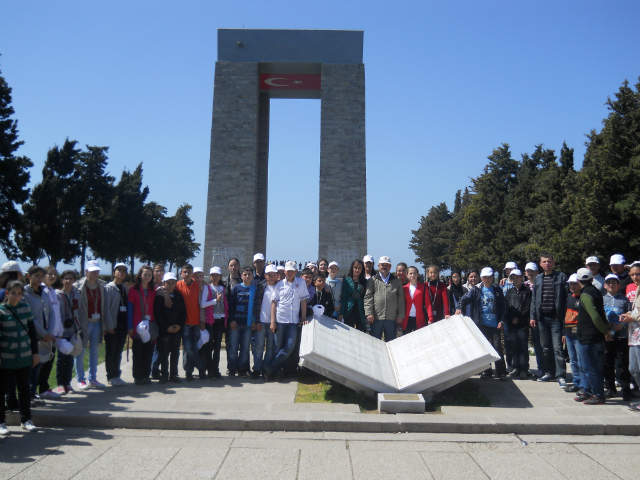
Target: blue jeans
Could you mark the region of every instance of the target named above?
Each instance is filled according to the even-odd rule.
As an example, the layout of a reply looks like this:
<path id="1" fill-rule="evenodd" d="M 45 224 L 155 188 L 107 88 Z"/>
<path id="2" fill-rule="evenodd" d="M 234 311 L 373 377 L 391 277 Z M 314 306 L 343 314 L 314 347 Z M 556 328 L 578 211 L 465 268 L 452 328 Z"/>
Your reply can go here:
<path id="1" fill-rule="evenodd" d="M 268 373 L 275 373 L 282 370 L 282 365 L 293 352 L 296 346 L 299 326 L 293 323 L 283 323 L 277 322 L 277 331 L 274 335 L 274 355 L 271 364 L 267 368 Z"/>
<path id="2" fill-rule="evenodd" d="M 528 344 L 529 328 L 525 327 L 516 329 L 512 325 L 507 333 L 508 340 L 512 357 L 512 366 L 517 373 L 529 371 L 529 355 Z"/>
<path id="3" fill-rule="evenodd" d="M 531 336 L 535 354 L 536 359 L 537 369 L 543 371 L 544 357 L 540 341 L 539 329 L 537 324 L 535 328 L 531 328 Z"/>
<path id="4" fill-rule="evenodd" d="M 236 329 L 234 330 L 230 328 L 230 340 L 229 363 L 228 368 L 230 372 L 247 371 L 250 369 L 249 365 L 250 347 L 252 331 L 250 326 L 244 325 L 238 325 Z M 238 349 L 240 350 L 238 354 Z"/>
<path id="5" fill-rule="evenodd" d="M 584 388 L 581 382 L 580 363 L 580 358 L 578 348 L 579 343 L 575 335 L 565 335 L 566 344 L 570 360 L 571 370 L 572 371 L 573 385 L 579 388 Z"/>
<path id="6" fill-rule="evenodd" d="M 586 395 L 596 395 L 604 399 L 604 343 L 598 343 L 585 345 L 575 342 L 580 360 L 581 386 L 584 390 Z"/>
<path id="7" fill-rule="evenodd" d="M 384 331 L 385 343 L 395 339 L 397 334 L 397 324 L 395 320 L 375 320 L 371 326 L 371 335 L 376 338 L 381 340 Z"/>
<path id="8" fill-rule="evenodd" d="M 185 325 L 183 331 L 183 367 L 186 373 L 192 374 L 195 366 L 199 371 L 205 366 L 199 356 L 199 352 L 197 347 L 197 343 L 200 336 L 200 329 L 199 325 Z"/>
<path id="9" fill-rule="evenodd" d="M 539 329 L 540 341 L 544 357 L 543 364 L 544 373 L 556 377 L 566 377 L 566 363 L 563 349 L 562 338 L 564 327 L 563 322 L 558 321 L 556 318 L 543 316 L 537 323 Z"/>
<path id="10" fill-rule="evenodd" d="M 261 331 L 254 331 L 252 350 L 254 362 L 253 369 L 254 372 L 259 372 L 268 368 L 272 361 L 274 346 L 274 334 L 270 328 L 270 323 L 261 323 Z M 266 353 L 264 352 L 265 342 L 267 346 Z"/>
<path id="11" fill-rule="evenodd" d="M 89 364 L 89 373 L 88 377 L 85 377 L 84 363 L 84 358 L 87 348 L 83 348 L 80 354 L 75 359 L 76 377 L 78 382 L 93 381 L 97 381 L 97 371 L 99 347 L 102 339 L 102 326 L 101 321 L 88 323 L 88 331 L 84 333 L 88 336 Z"/>

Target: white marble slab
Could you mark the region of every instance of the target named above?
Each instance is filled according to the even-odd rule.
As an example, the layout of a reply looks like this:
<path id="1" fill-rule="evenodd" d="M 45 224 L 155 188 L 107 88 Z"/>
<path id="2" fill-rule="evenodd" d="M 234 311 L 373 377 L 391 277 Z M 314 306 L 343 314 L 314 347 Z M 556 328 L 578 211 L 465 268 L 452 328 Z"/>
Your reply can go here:
<path id="1" fill-rule="evenodd" d="M 378 409 L 379 413 L 407 413 L 424 414 L 426 409 L 425 404 L 425 399 L 422 394 L 414 394 L 378 393 Z"/>
<path id="2" fill-rule="evenodd" d="M 325 316 L 314 316 L 313 320 L 303 328 L 300 355 L 305 366 L 354 389 L 369 392 L 390 392 L 425 393 L 443 390 L 485 369 L 492 362 L 498 359 L 498 355 L 469 317 L 455 316 L 386 343 Z"/>

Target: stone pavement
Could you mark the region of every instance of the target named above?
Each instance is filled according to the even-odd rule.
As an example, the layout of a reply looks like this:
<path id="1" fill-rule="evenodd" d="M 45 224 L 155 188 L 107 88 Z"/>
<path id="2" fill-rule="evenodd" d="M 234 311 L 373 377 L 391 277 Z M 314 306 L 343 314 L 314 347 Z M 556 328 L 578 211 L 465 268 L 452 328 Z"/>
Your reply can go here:
<path id="1" fill-rule="evenodd" d="M 420 415 L 412 414 L 363 414 L 355 404 L 322 404 L 294 403 L 297 385 L 294 379 L 279 383 L 239 378 L 231 380 L 225 376 L 218 381 L 198 380 L 173 384 L 140 386 L 111 387 L 66 396 L 60 401 L 48 401 L 48 405 L 32 410 L 35 425 L 53 427 L 143 428 L 182 430 L 238 430 L 380 432 L 489 433 L 599 435 L 640 435 L 640 415 L 627 409 L 619 397 L 603 406 L 587 406 L 573 401 L 573 395 L 563 392 L 556 383 L 541 383 L 529 380 L 481 380 L 475 376 L 472 381 L 491 399 L 491 407 L 442 407 L 442 413 Z M 123 361 L 123 379 L 132 383 L 131 362 Z M 7 418 L 9 425 L 17 425 L 20 419 L 16 413 Z M 100 365 L 98 379 L 105 381 L 104 366 Z M 221 359 L 221 372 L 226 371 L 225 361 Z"/>
<path id="2" fill-rule="evenodd" d="M 119 479 L 208 479 L 313 480 L 440 479 L 580 479 L 638 479 L 636 455 L 640 455 L 640 437 L 605 436 L 479 435 L 410 433 L 406 434 L 317 432 L 270 432 L 149 430 L 71 428 L 43 430 L 30 434 L 12 426 L 12 436 L 0 439 L 0 479 Z"/>

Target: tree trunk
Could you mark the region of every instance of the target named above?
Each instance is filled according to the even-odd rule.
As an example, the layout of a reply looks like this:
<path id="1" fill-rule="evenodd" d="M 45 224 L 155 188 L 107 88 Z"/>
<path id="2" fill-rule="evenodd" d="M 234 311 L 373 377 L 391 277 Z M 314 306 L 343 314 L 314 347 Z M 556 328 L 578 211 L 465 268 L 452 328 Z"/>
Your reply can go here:
<path id="1" fill-rule="evenodd" d="M 82 244 L 82 248 L 81 263 L 80 276 L 84 275 L 85 269 L 85 262 L 86 252 L 87 246 L 86 241 L 83 237 Z"/>
<path id="2" fill-rule="evenodd" d="M 130 257 L 131 269 L 132 275 L 134 275 L 135 269 L 135 260 L 134 256 L 132 256 Z"/>

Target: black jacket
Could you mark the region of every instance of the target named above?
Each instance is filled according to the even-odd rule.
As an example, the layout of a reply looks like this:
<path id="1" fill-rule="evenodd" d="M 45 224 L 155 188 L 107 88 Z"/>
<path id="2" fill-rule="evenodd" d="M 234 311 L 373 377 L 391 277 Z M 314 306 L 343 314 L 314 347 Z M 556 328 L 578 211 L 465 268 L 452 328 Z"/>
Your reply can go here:
<path id="1" fill-rule="evenodd" d="M 316 305 L 321 305 L 325 308 L 324 315 L 331 317 L 335 309 L 331 293 L 327 292 L 326 290 L 318 291 L 316 289 L 316 293 L 308 300 L 308 307 L 312 307 Z M 308 314 L 309 317 L 309 311 Z"/>
<path id="2" fill-rule="evenodd" d="M 566 296 L 571 293 L 567 283 L 567 277 L 563 272 L 552 271 L 555 302 L 556 318 L 557 322 L 564 322 Z M 534 283 L 532 299 L 530 311 L 530 319 L 539 320 L 542 318 L 542 295 L 544 272 L 535 277 Z"/>
<path id="3" fill-rule="evenodd" d="M 532 296 L 530 288 L 522 284 L 519 289 L 514 286 L 508 290 L 505 296 L 506 308 L 506 320 L 509 329 L 518 329 L 528 327 L 530 318 L 530 311 Z M 514 318 L 518 323 L 513 323 Z"/>
<path id="4" fill-rule="evenodd" d="M 169 309 L 165 305 L 163 296 L 156 296 L 154 303 L 154 315 L 158 324 L 159 332 L 160 336 L 181 335 L 185 325 L 187 317 L 186 307 L 183 296 L 176 290 L 170 295 L 172 301 L 172 305 Z M 174 333 L 170 333 L 166 330 L 173 325 L 178 325 L 182 328 L 178 332 Z"/>

